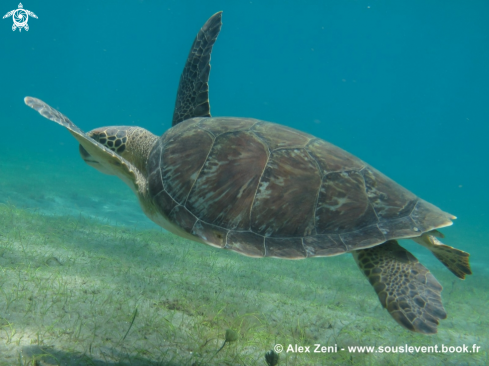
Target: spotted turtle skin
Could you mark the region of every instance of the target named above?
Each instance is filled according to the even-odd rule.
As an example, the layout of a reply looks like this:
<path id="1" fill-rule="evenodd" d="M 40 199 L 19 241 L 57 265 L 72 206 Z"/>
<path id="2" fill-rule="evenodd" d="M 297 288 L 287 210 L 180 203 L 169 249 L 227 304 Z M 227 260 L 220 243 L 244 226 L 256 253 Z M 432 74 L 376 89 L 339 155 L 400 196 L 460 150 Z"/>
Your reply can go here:
<path id="1" fill-rule="evenodd" d="M 319 138 L 285 126 L 249 118 L 204 118 L 200 117 L 187 120 L 173 127 L 160 137 L 150 153 L 147 165 L 149 193 L 159 213 L 168 220 L 204 243 L 254 257 L 274 257 L 294 259 L 318 256 L 331 256 L 375 246 L 391 239 L 414 237 L 436 228 L 450 225 L 452 216 L 416 196 L 355 156 Z"/>

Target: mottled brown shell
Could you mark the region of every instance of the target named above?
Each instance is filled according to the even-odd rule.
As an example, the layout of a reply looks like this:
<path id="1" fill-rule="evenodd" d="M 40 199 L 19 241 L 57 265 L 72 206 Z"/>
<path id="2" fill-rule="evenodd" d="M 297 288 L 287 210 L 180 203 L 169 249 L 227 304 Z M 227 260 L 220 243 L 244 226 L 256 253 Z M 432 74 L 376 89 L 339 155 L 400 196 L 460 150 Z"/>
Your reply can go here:
<path id="1" fill-rule="evenodd" d="M 236 251 L 246 255 L 260 257 L 267 256 L 294 259 L 317 256 L 329 256 L 377 245 L 391 239 L 419 236 L 424 232 L 451 224 L 452 216 L 416 196 L 359 159 L 339 148 L 314 136 L 280 125 L 254 119 L 238 118 L 193 118 L 177 125 L 166 132 L 153 148 L 148 161 L 149 191 L 159 212 L 174 224 L 211 245 Z"/>

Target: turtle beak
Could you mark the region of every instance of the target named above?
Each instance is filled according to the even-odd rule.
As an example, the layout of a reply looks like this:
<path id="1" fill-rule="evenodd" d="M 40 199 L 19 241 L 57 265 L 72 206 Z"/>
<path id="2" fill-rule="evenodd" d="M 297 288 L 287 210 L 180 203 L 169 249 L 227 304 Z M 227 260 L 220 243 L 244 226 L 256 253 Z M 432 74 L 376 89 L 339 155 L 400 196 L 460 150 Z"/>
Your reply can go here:
<path id="1" fill-rule="evenodd" d="M 94 163 L 98 164 L 98 162 L 94 160 L 91 156 L 81 144 L 79 146 L 79 151 L 82 158 L 87 164 L 92 163 Z"/>
<path id="2" fill-rule="evenodd" d="M 94 168 L 98 171 L 104 174 L 110 175 L 114 175 L 114 173 L 105 169 L 103 165 L 101 164 L 90 155 L 84 147 L 80 144 L 79 147 L 79 151 L 82 158 L 86 164 Z"/>

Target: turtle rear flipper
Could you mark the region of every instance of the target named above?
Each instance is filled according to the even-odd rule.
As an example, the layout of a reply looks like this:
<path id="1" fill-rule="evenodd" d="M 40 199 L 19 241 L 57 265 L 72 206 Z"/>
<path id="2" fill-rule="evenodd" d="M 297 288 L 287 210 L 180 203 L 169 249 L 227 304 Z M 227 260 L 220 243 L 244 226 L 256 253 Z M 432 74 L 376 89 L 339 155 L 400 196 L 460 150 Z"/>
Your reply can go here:
<path id="1" fill-rule="evenodd" d="M 430 232 L 422 235 L 422 236 L 411 238 L 414 241 L 430 250 L 436 258 L 448 268 L 454 274 L 461 279 L 465 279 L 465 275 L 471 275 L 472 273 L 470 266 L 469 259 L 470 254 L 468 253 L 444 244 L 433 235 L 434 233 Z"/>
<path id="2" fill-rule="evenodd" d="M 38 112 L 44 117 L 61 125 L 67 129 L 83 147 L 86 151 L 89 154 L 111 174 L 118 176 L 121 179 L 136 193 L 139 191 L 139 184 L 142 178 L 140 173 L 133 165 L 123 158 L 98 142 L 93 139 L 86 134 L 64 115 L 37 98 L 25 97 L 24 101 L 26 105 L 32 108 Z"/>
<path id="3" fill-rule="evenodd" d="M 354 257 L 358 265 L 376 291 L 382 305 L 399 324 L 412 331 L 427 334 L 436 334 L 439 319 L 445 319 L 447 315 L 443 306 L 441 298 L 442 287 L 432 274 L 409 252 L 393 240 L 392 240 L 378 246 L 353 252 Z"/>
<path id="4" fill-rule="evenodd" d="M 172 125 L 173 126 L 187 119 L 195 117 L 210 117 L 209 92 L 208 82 L 210 71 L 210 61 L 212 49 L 222 26 L 222 12 L 218 12 L 208 19 L 197 35 L 192 46 L 183 71 L 181 75 L 175 106 Z"/>

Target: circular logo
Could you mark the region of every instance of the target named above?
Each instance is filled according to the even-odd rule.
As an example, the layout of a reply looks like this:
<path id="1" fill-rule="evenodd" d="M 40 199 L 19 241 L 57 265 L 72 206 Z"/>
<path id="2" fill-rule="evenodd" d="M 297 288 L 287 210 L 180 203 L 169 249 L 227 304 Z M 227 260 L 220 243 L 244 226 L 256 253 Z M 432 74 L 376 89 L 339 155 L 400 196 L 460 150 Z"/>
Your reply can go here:
<path id="1" fill-rule="evenodd" d="M 274 351 L 278 353 L 281 353 L 283 350 L 283 346 L 280 344 L 276 344 L 274 347 Z"/>
<path id="2" fill-rule="evenodd" d="M 28 20 L 28 13 L 23 9 L 16 9 L 13 15 L 13 21 L 16 26 L 20 28 L 24 27 L 27 24 Z"/>

